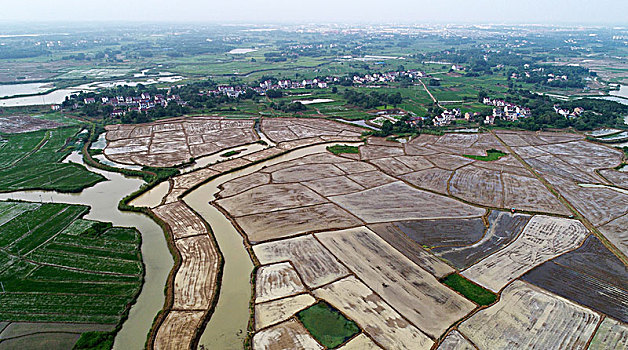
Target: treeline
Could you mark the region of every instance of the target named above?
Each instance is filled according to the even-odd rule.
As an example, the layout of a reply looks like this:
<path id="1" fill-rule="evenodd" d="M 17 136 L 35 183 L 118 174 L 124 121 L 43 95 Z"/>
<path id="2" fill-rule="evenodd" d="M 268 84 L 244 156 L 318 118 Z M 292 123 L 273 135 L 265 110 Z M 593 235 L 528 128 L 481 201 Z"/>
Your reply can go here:
<path id="1" fill-rule="evenodd" d="M 367 109 L 371 109 L 380 106 L 386 106 L 391 105 L 395 107 L 403 102 L 403 98 L 399 92 L 391 94 L 374 92 L 367 93 L 363 93 L 358 91 L 346 89 L 342 94 L 349 104 Z"/>

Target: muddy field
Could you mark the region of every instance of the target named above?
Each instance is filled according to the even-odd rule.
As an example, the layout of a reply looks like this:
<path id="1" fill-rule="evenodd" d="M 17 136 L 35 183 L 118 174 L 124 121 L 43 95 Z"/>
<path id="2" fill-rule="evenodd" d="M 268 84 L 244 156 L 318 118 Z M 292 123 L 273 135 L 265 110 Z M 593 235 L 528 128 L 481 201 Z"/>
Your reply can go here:
<path id="1" fill-rule="evenodd" d="M 439 345 L 437 349 L 442 350 L 472 350 L 477 349 L 456 330 L 452 330 L 444 339 Z"/>
<path id="2" fill-rule="evenodd" d="M 558 295 L 616 318 L 621 321 L 628 322 L 628 296 L 624 288 L 628 285 L 628 272 L 622 262 L 614 255 L 594 236 L 589 236 L 582 246 L 555 259 L 542 264 L 524 275 L 522 279 Z"/>
<path id="3" fill-rule="evenodd" d="M 381 348 L 376 344 L 367 336 L 363 334 L 360 334 L 339 348 L 341 350 L 377 350 Z"/>
<path id="4" fill-rule="evenodd" d="M 361 280 L 388 303 L 422 331 L 437 339 L 453 323 L 464 316 L 475 308 L 474 304 L 443 285 L 433 276 L 412 262 L 380 238 L 366 227 L 362 227 L 348 230 L 316 234 L 317 238 L 344 264 Z"/>
<path id="5" fill-rule="evenodd" d="M 467 269 L 462 274 L 471 280 L 493 291 L 497 292 L 507 284 L 538 265 L 553 258 L 576 248 L 581 244 L 589 233 L 587 229 L 579 221 L 545 216 L 534 216 L 528 223 L 519 237 L 509 245 Z"/>
<path id="6" fill-rule="evenodd" d="M 339 205 L 366 222 L 371 223 L 391 221 L 457 217 L 462 218 L 480 216 L 484 214 L 484 210 L 476 208 L 458 201 L 431 193 L 413 188 L 402 182 L 398 181 L 356 193 L 339 196 L 333 196 L 329 199 Z"/>
<path id="7" fill-rule="evenodd" d="M 83 332 L 98 331 L 111 331 L 116 325 L 108 325 L 71 323 L 53 323 L 21 322 L 0 322 L 0 348 L 5 349 L 68 349 L 72 348 Z"/>
<path id="8" fill-rule="evenodd" d="M 252 348 L 255 350 L 273 350 L 296 349 L 306 349 L 310 350 L 320 349 L 324 349 L 308 332 L 301 323 L 295 320 L 290 320 L 256 333 L 252 341 Z"/>
<path id="9" fill-rule="evenodd" d="M 157 331 L 153 347 L 156 350 L 179 349 L 188 348 L 192 341 L 197 331 L 200 326 L 205 313 L 204 311 L 182 311 L 174 310 L 169 312 L 164 321 Z"/>
<path id="10" fill-rule="evenodd" d="M 496 305 L 480 311 L 459 326 L 459 330 L 481 349 L 502 349 L 525 348 L 548 349 L 586 349 L 586 344 L 593 334 L 601 317 L 589 310 L 521 281 L 515 281 L 504 290 L 500 300 Z"/>
<path id="11" fill-rule="evenodd" d="M 256 275 L 256 303 L 261 303 L 294 295 L 305 291 L 305 288 L 296 272 L 288 262 L 275 264 L 266 265 L 259 268 Z"/>
<path id="12" fill-rule="evenodd" d="M 335 259 L 333 255 L 311 235 L 271 242 L 264 243 L 253 246 L 254 253 L 259 260 L 261 264 L 268 264 L 286 261 L 290 261 L 300 276 L 304 284 L 311 288 L 325 284 L 349 274 L 349 271 Z"/>
<path id="13" fill-rule="evenodd" d="M 298 312 L 314 304 L 317 301 L 309 294 L 300 294 L 298 295 L 284 298 L 255 305 L 255 326 L 256 330 L 259 330 L 286 320 L 294 316 Z"/>
<path id="14" fill-rule="evenodd" d="M 438 278 L 441 278 L 455 271 L 454 269 L 432 254 L 423 249 L 421 245 L 414 241 L 400 230 L 399 228 L 392 223 L 379 224 L 369 225 L 368 227 L 385 241 L 417 265 L 429 272 Z"/>
<path id="15" fill-rule="evenodd" d="M 204 316 L 210 308 L 215 297 L 216 287 L 218 278 L 220 257 L 218 250 L 201 218 L 194 213 L 186 204 L 181 201 L 177 201 L 169 204 L 165 204 L 153 209 L 154 213 L 166 223 L 170 228 L 174 244 L 181 257 L 180 265 L 174 276 L 174 285 L 168 291 L 172 296 L 173 304 L 165 310 L 165 318 L 156 331 L 154 343 L 154 349 L 184 348 L 189 346 L 196 334 Z"/>
<path id="16" fill-rule="evenodd" d="M 193 158 L 197 158 L 218 152 L 225 149 L 243 145 L 258 141 L 259 137 L 253 128 L 255 120 L 231 120 L 215 117 L 189 117 L 187 118 L 175 118 L 146 124 L 132 125 L 110 125 L 106 127 L 107 131 L 106 138 L 108 142 L 104 153 L 110 160 L 121 163 L 162 167 L 169 167 L 184 163 Z"/>
<path id="17" fill-rule="evenodd" d="M 322 119 L 275 118 L 263 118 L 261 124 L 261 130 L 267 135 L 270 140 L 279 144 L 286 142 L 302 139 L 326 137 L 356 138 L 357 141 L 365 129 L 355 126 Z"/>
<path id="18" fill-rule="evenodd" d="M 592 340 L 588 349 L 592 350 L 615 349 L 624 349 L 628 348 L 628 326 L 610 318 L 605 318 L 600 325 L 593 339 Z"/>
<path id="19" fill-rule="evenodd" d="M 508 212 L 498 211 L 492 211 L 488 217 L 489 227 L 484 230 L 483 235 L 479 240 L 472 242 L 472 244 L 447 247 L 437 247 L 430 250 L 436 255 L 452 264 L 455 268 L 464 269 L 474 264 L 498 250 L 510 244 L 521 232 L 530 219 L 530 215 L 520 214 L 512 214 Z M 458 234 L 462 234 L 466 237 L 468 231 L 460 230 Z M 430 232 L 429 228 L 425 228 L 425 232 Z"/>
<path id="20" fill-rule="evenodd" d="M 445 219 L 435 220 L 403 221 L 395 222 L 394 225 L 402 232 L 418 244 L 432 248 L 443 246 L 460 246 L 472 244 L 482 238 L 485 228 L 482 218 L 481 217 L 466 219 Z"/>
<path id="21" fill-rule="evenodd" d="M 426 335 L 403 318 L 382 299 L 365 285 L 354 277 L 348 277 L 315 290 L 314 293 L 316 297 L 324 299 L 359 325 L 364 331 L 385 348 L 414 350 L 421 349 L 430 349 L 433 343 Z"/>
<path id="22" fill-rule="evenodd" d="M 58 122 L 29 116 L 0 116 L 0 133 L 19 133 L 28 132 L 46 129 L 51 129 L 59 127 L 64 124 Z"/>

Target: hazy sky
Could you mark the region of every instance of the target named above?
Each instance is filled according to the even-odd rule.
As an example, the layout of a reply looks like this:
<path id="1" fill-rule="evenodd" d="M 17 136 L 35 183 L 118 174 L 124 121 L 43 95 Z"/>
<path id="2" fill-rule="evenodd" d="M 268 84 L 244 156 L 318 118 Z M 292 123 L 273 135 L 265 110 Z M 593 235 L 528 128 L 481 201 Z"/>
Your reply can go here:
<path id="1" fill-rule="evenodd" d="M 0 0 L 0 21 L 114 21 L 223 22 L 402 22 L 499 23 L 528 23 L 611 24 L 628 25 L 628 0 L 345 0 L 137 0 Z"/>

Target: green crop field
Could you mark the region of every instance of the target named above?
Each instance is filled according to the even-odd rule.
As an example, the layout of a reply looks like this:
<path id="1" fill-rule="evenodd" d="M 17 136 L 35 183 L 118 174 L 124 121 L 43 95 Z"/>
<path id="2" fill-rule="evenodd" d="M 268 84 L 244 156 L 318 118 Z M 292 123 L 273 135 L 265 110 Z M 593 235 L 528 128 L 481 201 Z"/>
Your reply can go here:
<path id="1" fill-rule="evenodd" d="M 300 311 L 297 315 L 298 318 L 312 335 L 316 339 L 327 348 L 335 348 L 343 343 L 354 335 L 361 332 L 357 325 L 325 302 L 319 302 L 304 310 Z"/>
<path id="2" fill-rule="evenodd" d="M 139 249 L 140 237 L 136 229 L 115 227 L 110 224 L 81 219 L 90 210 L 84 206 L 54 203 L 37 203 L 0 201 L 0 264 L 3 268 L 0 274 L 0 280 L 4 288 L 4 293 L 0 293 L 0 321 L 79 322 L 106 324 L 117 324 L 139 291 L 143 280 L 143 267 Z"/>
<path id="3" fill-rule="evenodd" d="M 487 155 L 483 156 L 473 155 L 468 155 L 464 154 L 463 156 L 467 158 L 482 161 L 495 161 L 501 158 L 502 157 L 507 155 L 507 153 L 494 149 L 490 149 L 486 151 Z"/>
<path id="4" fill-rule="evenodd" d="M 65 192 L 77 192 L 98 182 L 104 180 L 103 176 L 90 172 L 82 165 L 60 162 L 72 151 L 67 140 L 73 140 L 80 128 L 74 127 L 43 130 L 25 133 L 0 135 L 6 141 L 0 145 L 0 192 L 14 191 L 31 189 L 54 190 Z"/>
<path id="5" fill-rule="evenodd" d="M 479 305 L 491 305 L 498 297 L 492 292 L 466 279 L 458 274 L 454 273 L 445 277 L 442 282 L 453 289 Z"/>

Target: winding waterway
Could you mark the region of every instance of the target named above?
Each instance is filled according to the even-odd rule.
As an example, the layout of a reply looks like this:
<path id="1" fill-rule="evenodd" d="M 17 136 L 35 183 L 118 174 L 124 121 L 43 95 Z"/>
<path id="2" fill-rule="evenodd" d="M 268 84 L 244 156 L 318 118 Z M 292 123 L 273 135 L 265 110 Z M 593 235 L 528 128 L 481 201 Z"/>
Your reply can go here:
<path id="1" fill-rule="evenodd" d="M 302 148 L 264 162 L 256 164 L 240 170 L 220 176 L 195 190 L 182 199 L 208 222 L 217 241 L 224 258 L 224 267 L 221 287 L 218 302 L 211 318 L 199 341 L 199 345 L 203 345 L 208 349 L 219 349 L 223 350 L 242 349 L 250 316 L 249 309 L 249 304 L 251 297 L 251 288 L 250 279 L 253 268 L 253 264 L 245 246 L 241 235 L 224 215 L 209 203 L 215 199 L 214 195 L 219 192 L 219 185 L 229 180 L 255 172 L 264 167 L 305 156 L 314 153 L 323 152 L 330 143 Z M 362 143 L 348 142 L 337 142 L 336 144 L 358 145 Z"/>
<path id="2" fill-rule="evenodd" d="M 110 222 L 117 226 L 136 227 L 141 234 L 142 238 L 141 250 L 145 268 L 145 281 L 137 301 L 131 308 L 128 319 L 123 323 L 121 330 L 115 338 L 114 349 L 143 349 L 149 331 L 155 316 L 163 307 L 165 298 L 164 289 L 168 275 L 174 263 L 166 243 L 162 229 L 150 218 L 142 214 L 130 212 L 122 212 L 117 209 L 118 202 L 127 195 L 137 190 L 144 183 L 140 179 L 126 177 L 117 173 L 112 173 L 88 166 L 88 170 L 105 176 L 108 181 L 101 182 L 78 193 L 64 194 L 51 191 L 24 191 L 0 194 L 0 199 L 18 199 L 30 201 L 57 202 L 88 205 L 92 208 L 85 218 L 95 220 Z M 65 160 L 85 165 L 79 153 L 73 153 Z"/>

